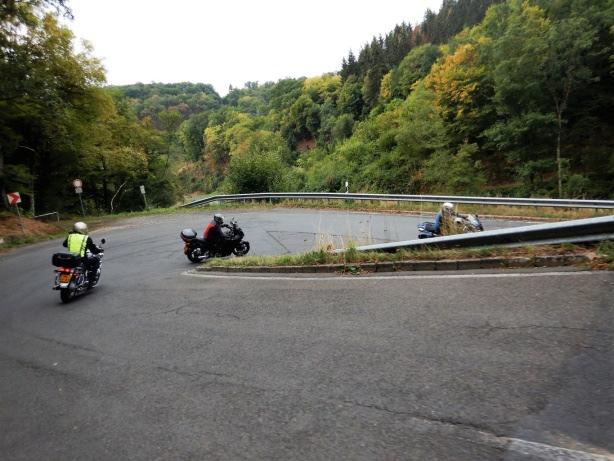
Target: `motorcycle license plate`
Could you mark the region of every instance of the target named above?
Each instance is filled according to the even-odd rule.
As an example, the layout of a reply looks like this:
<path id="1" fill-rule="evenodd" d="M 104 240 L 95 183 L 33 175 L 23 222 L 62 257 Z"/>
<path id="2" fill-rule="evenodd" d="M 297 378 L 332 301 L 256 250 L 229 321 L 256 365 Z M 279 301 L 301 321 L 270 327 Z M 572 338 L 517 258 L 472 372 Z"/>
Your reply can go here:
<path id="1" fill-rule="evenodd" d="M 71 276 L 70 274 L 60 274 L 59 279 L 59 283 L 66 283 L 70 282 Z"/>

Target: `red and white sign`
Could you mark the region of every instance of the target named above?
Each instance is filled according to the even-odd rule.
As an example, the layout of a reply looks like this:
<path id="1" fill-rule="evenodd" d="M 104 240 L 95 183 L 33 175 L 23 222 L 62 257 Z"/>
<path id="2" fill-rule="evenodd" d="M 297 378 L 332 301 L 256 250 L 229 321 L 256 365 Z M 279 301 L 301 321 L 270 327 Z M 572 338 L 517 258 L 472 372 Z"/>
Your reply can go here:
<path id="1" fill-rule="evenodd" d="M 21 200 L 19 192 L 14 192 L 10 193 L 7 193 L 7 198 L 10 206 L 11 205 L 16 205 L 22 202 L 21 201 Z"/>

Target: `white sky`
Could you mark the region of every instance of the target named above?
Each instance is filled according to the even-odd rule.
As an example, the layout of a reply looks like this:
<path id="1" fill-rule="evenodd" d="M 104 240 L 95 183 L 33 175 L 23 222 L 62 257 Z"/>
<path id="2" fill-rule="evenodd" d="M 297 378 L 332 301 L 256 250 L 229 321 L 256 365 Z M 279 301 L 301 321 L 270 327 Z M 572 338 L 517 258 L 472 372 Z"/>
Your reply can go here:
<path id="1" fill-rule="evenodd" d="M 222 95 L 227 93 L 229 84 L 240 88 L 248 81 L 266 82 L 288 77 L 314 76 L 340 70 L 342 58 L 352 49 L 357 55 L 362 45 L 374 36 L 391 31 L 395 25 L 404 21 L 414 25 L 421 22 L 427 7 L 437 12 L 443 0 L 277 0 L 228 0 L 224 1 L 188 0 L 73 0 L 69 2 L 76 19 L 68 24 L 77 37 L 90 41 L 94 47 L 94 54 L 103 60 L 109 84 L 122 84 L 159 82 L 168 83 L 187 81 L 209 83 Z"/>

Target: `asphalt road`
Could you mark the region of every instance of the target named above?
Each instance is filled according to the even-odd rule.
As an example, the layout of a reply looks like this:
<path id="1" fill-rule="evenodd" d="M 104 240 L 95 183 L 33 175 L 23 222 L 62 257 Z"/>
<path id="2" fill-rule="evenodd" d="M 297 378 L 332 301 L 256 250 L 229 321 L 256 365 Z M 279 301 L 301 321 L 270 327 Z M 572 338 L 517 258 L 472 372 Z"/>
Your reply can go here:
<path id="1" fill-rule="evenodd" d="M 100 286 L 65 306 L 51 287 L 50 253 L 60 250 L 59 241 L 35 245 L 0 257 L 0 458 L 9 460 L 138 459 L 252 459 L 579 460 L 614 459 L 614 354 L 613 273 L 601 272 L 532 271 L 412 274 L 368 277 L 328 276 L 269 277 L 192 275 L 177 234 L 183 226 L 201 229 L 208 217 L 190 214 L 133 219 L 92 235 L 108 238 Z M 416 217 L 282 210 L 236 213 L 256 254 L 276 254 L 310 248 L 317 239 L 353 238 L 362 231 L 371 242 L 413 237 Z"/>

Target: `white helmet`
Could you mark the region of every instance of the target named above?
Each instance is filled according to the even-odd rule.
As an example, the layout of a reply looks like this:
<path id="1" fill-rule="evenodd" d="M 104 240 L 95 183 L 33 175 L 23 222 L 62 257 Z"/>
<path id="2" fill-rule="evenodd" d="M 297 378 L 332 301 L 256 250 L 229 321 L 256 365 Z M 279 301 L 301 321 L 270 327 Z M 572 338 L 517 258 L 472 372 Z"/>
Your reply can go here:
<path id="1" fill-rule="evenodd" d="M 88 229 L 86 224 L 83 222 L 75 222 L 73 226 L 73 231 L 82 234 L 87 234 Z"/>
<path id="2" fill-rule="evenodd" d="M 442 209 L 450 211 L 453 211 L 454 209 L 454 204 L 450 202 L 446 202 L 442 204 Z"/>

